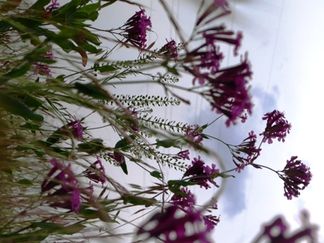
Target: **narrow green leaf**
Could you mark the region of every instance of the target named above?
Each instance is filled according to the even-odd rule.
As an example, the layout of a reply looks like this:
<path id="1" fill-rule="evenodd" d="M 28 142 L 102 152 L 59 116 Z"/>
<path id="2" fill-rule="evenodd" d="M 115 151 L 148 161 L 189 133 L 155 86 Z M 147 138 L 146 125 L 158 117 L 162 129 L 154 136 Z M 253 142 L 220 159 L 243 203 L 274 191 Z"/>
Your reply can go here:
<path id="1" fill-rule="evenodd" d="M 0 85 L 3 84 L 12 79 L 15 78 L 19 77 L 23 75 L 29 71 L 31 64 L 28 62 L 23 62 L 23 63 L 15 67 L 7 73 L 1 76 L 0 77 Z"/>
<path id="2" fill-rule="evenodd" d="M 100 66 L 95 67 L 95 70 L 97 70 L 101 72 L 102 73 L 108 72 L 112 72 L 116 70 L 116 67 L 112 66 L 114 65 L 109 65 L 110 64 L 106 65 Z"/>
<path id="3" fill-rule="evenodd" d="M 84 84 L 77 82 L 74 85 L 74 86 L 78 91 L 79 92 L 83 94 L 87 95 L 93 98 L 103 100 L 110 100 L 110 98 L 109 98 L 104 90 L 91 83 Z"/>
<path id="4" fill-rule="evenodd" d="M 124 204 L 131 203 L 129 204 L 138 205 L 145 205 L 143 206 L 147 207 L 151 206 L 157 203 L 157 200 L 153 198 L 147 198 L 133 195 L 129 194 L 124 194 L 122 197 Z"/>
<path id="5" fill-rule="evenodd" d="M 26 120 L 30 119 L 31 120 L 40 122 L 43 121 L 43 116 L 40 115 L 35 113 L 28 108 L 25 104 L 18 99 L 14 97 L 1 92 L 0 95 L 0 106 L 6 110 L 8 112 L 12 114 L 20 116 L 26 119 Z"/>
<path id="6" fill-rule="evenodd" d="M 154 171 L 150 172 L 150 174 L 151 176 L 156 178 L 161 179 L 162 177 L 161 173 L 158 171 Z"/>
<path id="7" fill-rule="evenodd" d="M 169 148 L 172 147 L 178 147 L 176 148 L 180 147 L 178 145 L 178 143 L 176 139 L 172 139 L 158 140 L 157 138 L 156 142 L 156 146 L 159 147 Z"/>
<path id="8" fill-rule="evenodd" d="M 78 150 L 81 152 L 85 152 L 89 154 L 96 154 L 103 150 L 104 150 L 103 140 L 101 139 L 94 139 L 88 142 L 82 143 L 81 142 L 78 146 Z"/>
<path id="9" fill-rule="evenodd" d="M 126 161 L 125 161 L 119 165 L 121 166 L 121 167 L 123 171 L 126 175 L 128 175 L 128 171 Z"/>

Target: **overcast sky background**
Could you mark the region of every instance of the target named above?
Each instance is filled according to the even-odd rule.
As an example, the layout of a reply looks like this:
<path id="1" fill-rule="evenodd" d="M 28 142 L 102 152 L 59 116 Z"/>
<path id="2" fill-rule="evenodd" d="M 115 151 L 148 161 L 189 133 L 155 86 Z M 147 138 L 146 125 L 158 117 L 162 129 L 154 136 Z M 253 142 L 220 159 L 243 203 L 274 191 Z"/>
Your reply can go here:
<path id="1" fill-rule="evenodd" d="M 226 191 L 222 197 L 218 212 L 221 216 L 221 222 L 217 227 L 215 234 L 216 242 L 236 243 L 249 242 L 260 230 L 261 224 L 270 220 L 276 215 L 284 214 L 293 229 L 299 225 L 299 211 L 306 208 L 310 211 L 311 221 L 324 227 L 322 187 L 324 178 L 321 174 L 324 168 L 322 158 L 322 139 L 324 135 L 323 120 L 323 98 L 324 13 L 324 0 L 231 0 L 230 4 L 233 14 L 222 20 L 230 29 L 243 31 L 244 37 L 240 53 L 248 52 L 253 72 L 252 88 L 253 100 L 255 105 L 253 114 L 246 124 L 233 127 L 227 130 L 221 122 L 215 123 L 209 130 L 214 136 L 222 138 L 227 142 L 238 143 L 247 136 L 248 132 L 253 129 L 257 133 L 261 133 L 265 125 L 261 118 L 264 113 L 271 111 L 275 108 L 285 112 L 286 118 L 292 123 L 292 130 L 284 143 L 275 142 L 272 146 L 264 146 L 263 152 L 258 162 L 277 169 L 283 169 L 285 163 L 292 155 L 296 155 L 311 167 L 313 178 L 309 187 L 301 193 L 300 198 L 289 201 L 283 196 L 283 182 L 273 174 L 268 171 L 261 171 L 249 168 L 228 182 Z M 172 38 L 179 41 L 170 23 L 156 0 L 144 0 L 140 2 L 148 6 L 147 13 L 151 16 L 153 33 L 150 34 L 149 41 L 157 41 L 156 46 L 160 46 L 168 39 Z M 199 98 L 191 98 L 193 107 L 169 108 L 162 110 L 163 117 L 175 120 L 183 120 L 185 116 L 191 122 L 203 124 L 214 119 L 215 115 L 211 113 L 208 105 Z M 169 0 L 169 5 L 185 33 L 189 33 L 193 23 L 199 0 Z M 122 25 L 137 9 L 124 4 L 115 4 L 106 10 L 97 24 L 101 27 L 105 27 Z M 228 169 L 232 166 L 230 157 L 226 150 L 218 143 L 211 143 L 207 144 L 220 153 L 225 161 L 229 162 Z M 130 92 L 138 92 L 159 93 L 154 87 L 144 86 Z M 224 59 L 224 63 L 236 63 L 238 59 Z M 323 229 L 320 235 L 320 242 L 324 242 Z M 185 76 L 183 82 L 191 82 L 191 78 Z M 123 53 L 129 58 L 130 53 Z M 148 179 L 142 177 L 143 182 Z"/>

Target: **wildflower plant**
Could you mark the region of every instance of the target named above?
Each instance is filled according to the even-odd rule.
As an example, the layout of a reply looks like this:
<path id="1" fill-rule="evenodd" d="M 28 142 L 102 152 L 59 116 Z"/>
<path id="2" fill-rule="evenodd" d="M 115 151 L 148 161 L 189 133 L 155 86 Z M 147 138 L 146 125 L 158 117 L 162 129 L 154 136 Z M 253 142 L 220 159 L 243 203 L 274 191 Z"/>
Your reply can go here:
<path id="1" fill-rule="evenodd" d="M 276 139 L 283 142 L 291 127 L 283 113 L 276 110 L 263 116 L 266 123 L 265 130 L 259 134 L 252 130 L 239 145 L 230 144 L 206 133 L 209 124 L 190 124 L 185 121 L 174 121 L 163 118 L 155 111 L 160 107 L 190 105 L 190 101 L 182 93 L 199 96 L 208 102 L 218 121 L 230 126 L 247 119 L 253 108 L 250 88 L 252 75 L 251 66 L 246 53 L 239 54 L 243 33 L 229 30 L 219 22 L 221 18 L 230 13 L 227 1 L 213 1 L 208 4 L 202 0 L 191 35 L 186 40 L 165 0 L 159 1 L 177 32 L 180 42 L 161 36 L 165 43 L 162 47 L 148 41 L 148 33 L 154 30 L 154 25 L 144 6 L 128 0 L 119 0 L 124 4 L 139 8 L 122 25 L 109 29 L 98 29 L 94 24 L 103 8 L 109 8 L 118 1 L 71 0 L 63 4 L 58 0 L 38 0 L 31 3 L 20 1 L 1 1 L 0 6 L 0 135 L 0 179 L 1 185 L 0 214 L 0 239 L 5 242 L 40 241 L 46 240 L 51 241 L 113 237 L 116 233 L 114 228 L 137 225 L 126 236 L 145 241 L 153 238 L 166 242 L 213 242 L 212 231 L 222 221 L 217 213 L 218 201 L 224 186 L 223 180 L 228 180 L 235 171 L 239 172 L 248 166 L 258 169 L 267 169 L 277 174 L 284 183 L 284 195 L 290 200 L 308 186 L 312 177 L 309 167 L 294 156 L 289 160 L 283 170 L 276 170 L 256 162 L 265 143 L 271 143 Z M 234 168 L 226 171 L 217 151 L 212 151 L 205 146 L 205 139 L 213 138 L 226 145 L 233 158 Z M 159 95 L 141 94 L 127 94 L 123 87 L 149 83 L 165 91 Z M 153 180 L 151 185 L 125 184 L 124 179 L 129 177 L 134 167 Z M 135 60 L 114 60 L 112 54 L 125 48 L 131 48 L 139 54 Z M 206 205 L 198 205 L 192 189 L 195 185 L 211 193 Z M 232 55 L 238 60 L 236 65 L 224 67 L 222 45 L 229 45 L 233 50 Z M 185 85 L 179 82 L 183 74 L 191 75 L 190 84 Z M 166 175 L 167 170 L 178 170 L 179 177 L 169 179 Z M 129 209 L 133 210 L 133 218 L 125 218 L 125 212 Z M 109 41 L 110 45 L 108 49 L 102 45 L 103 41 Z M 108 134 L 111 139 L 104 140 L 101 134 Z M 94 125 L 90 119 L 94 117 L 98 122 Z M 211 192 L 210 188 L 216 188 L 216 196 Z M 116 176 L 115 170 L 126 177 Z"/>

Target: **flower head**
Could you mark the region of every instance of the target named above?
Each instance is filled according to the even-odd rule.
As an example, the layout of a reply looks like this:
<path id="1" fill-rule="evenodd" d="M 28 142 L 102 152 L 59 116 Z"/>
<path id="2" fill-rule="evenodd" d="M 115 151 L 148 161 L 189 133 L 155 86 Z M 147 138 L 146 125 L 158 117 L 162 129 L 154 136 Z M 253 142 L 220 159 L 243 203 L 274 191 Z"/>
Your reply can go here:
<path id="1" fill-rule="evenodd" d="M 167 208 L 161 213 L 157 213 L 150 218 L 151 219 L 138 229 L 137 235 L 148 234 L 150 238 L 152 237 L 156 237 L 163 240 L 163 242 L 167 243 L 171 243 L 182 242 L 187 243 L 192 242 L 209 243 L 208 237 L 208 233 L 206 229 L 199 229 L 199 227 L 193 227 L 194 230 L 188 230 L 188 225 L 193 225 L 201 224 L 202 220 L 202 217 L 200 212 L 196 210 L 189 210 L 184 213 L 176 206 L 171 206 Z M 155 225 L 149 228 L 150 225 Z"/>
<path id="2" fill-rule="evenodd" d="M 290 160 L 287 160 L 287 164 L 283 170 L 279 172 L 279 176 L 284 182 L 284 195 L 290 200 L 293 196 L 297 198 L 300 193 L 299 191 L 305 189 L 308 185 L 312 177 L 312 175 L 310 171 L 310 168 L 308 167 L 299 160 L 297 160 L 297 156 L 292 156 Z"/>
<path id="3" fill-rule="evenodd" d="M 270 224 L 265 226 L 264 229 L 263 235 L 264 235 L 273 240 L 280 237 L 283 238 L 285 233 L 287 232 L 288 227 L 286 223 L 284 221 L 282 217 L 278 217 Z"/>
<path id="4" fill-rule="evenodd" d="M 278 111 L 279 110 L 274 110 L 273 112 L 267 113 L 263 116 L 263 120 L 267 120 L 265 131 L 259 135 L 263 135 L 263 142 L 268 142 L 269 144 L 273 142 L 273 139 L 278 139 L 278 141 L 283 141 L 284 143 L 286 135 L 290 132 L 291 126 L 285 118 L 284 114 L 283 113 Z"/>
<path id="5" fill-rule="evenodd" d="M 249 65 L 247 59 L 244 59 L 241 64 L 232 67 L 219 70 L 214 78 L 208 78 L 209 83 L 208 85 L 209 89 L 202 93 L 210 103 L 213 110 L 226 116 L 227 118 L 226 125 L 228 126 L 232 123 L 234 124 L 238 118 L 242 118 L 246 112 L 251 113 L 252 111 L 252 104 L 250 96 L 248 91 L 247 80 L 251 77 L 251 73 Z"/>
<path id="6" fill-rule="evenodd" d="M 41 192 L 43 193 L 47 192 L 47 196 L 49 197 L 51 202 L 50 205 L 56 207 L 68 208 L 75 212 L 79 212 L 81 201 L 80 196 L 80 192 L 77 180 L 69 165 L 65 166 L 56 159 L 51 159 L 50 162 L 53 166 L 42 183 L 41 188 Z"/>
<path id="7" fill-rule="evenodd" d="M 46 11 L 49 12 L 51 12 L 59 8 L 60 4 L 59 4 L 58 0 L 51 0 L 50 4 L 46 7 Z"/>
<path id="8" fill-rule="evenodd" d="M 125 34 L 126 40 L 126 42 L 129 42 L 140 49 L 145 48 L 147 39 L 146 40 L 147 31 L 152 27 L 151 23 L 150 18 L 146 16 L 145 11 L 144 9 L 140 9 L 142 10 L 136 12 L 132 17 L 128 19 L 126 23 L 125 22 L 123 30 L 127 33 Z"/>
<path id="9" fill-rule="evenodd" d="M 264 230 L 261 236 L 266 236 L 270 241 L 271 242 L 276 243 L 274 242 L 283 243 L 308 242 L 316 242 L 315 237 L 316 226 L 311 225 L 307 225 L 296 231 L 292 233 L 289 233 L 288 230 L 289 227 L 282 216 L 279 216 L 274 219 L 272 223 L 265 225 Z M 306 240 L 308 237 L 309 241 L 300 241 L 302 240 Z"/>
<path id="10" fill-rule="evenodd" d="M 167 57 L 171 58 L 175 58 L 174 59 L 178 57 L 178 49 L 175 41 L 174 40 L 170 40 L 172 41 L 169 41 L 161 48 L 159 52 Z"/>
<path id="11" fill-rule="evenodd" d="M 201 143 L 203 139 L 202 130 L 198 125 L 190 125 L 192 126 L 187 126 L 185 129 L 185 137 L 191 141 L 192 142 L 196 144 L 200 144 Z"/>
<path id="12" fill-rule="evenodd" d="M 82 125 L 80 120 L 76 120 L 72 121 L 68 123 L 68 127 L 72 129 L 72 134 L 76 139 L 81 140 L 83 139 L 84 127 Z"/>
<path id="13" fill-rule="evenodd" d="M 105 171 L 101 161 L 98 157 L 97 160 L 83 172 L 87 178 L 88 178 L 96 183 L 101 182 L 102 184 L 105 183 L 106 180 Z"/>
<path id="14" fill-rule="evenodd" d="M 222 7 L 225 8 L 223 7 L 228 7 L 228 2 L 225 0 L 213 0 L 214 5 L 217 7 Z"/>
<path id="15" fill-rule="evenodd" d="M 207 215 L 203 216 L 203 219 L 206 226 L 206 230 L 209 232 L 213 230 L 218 223 L 220 222 L 220 218 L 216 216 L 212 215 Z"/>
<path id="16" fill-rule="evenodd" d="M 256 147 L 256 134 L 252 131 L 251 131 L 248 136 L 249 137 L 245 138 L 241 144 L 237 146 L 231 146 L 230 148 L 232 153 L 233 159 L 233 161 L 237 167 L 237 169 L 239 172 L 246 166 L 254 162 L 256 158 L 260 155 L 261 148 Z"/>
<path id="17" fill-rule="evenodd" d="M 216 181 L 215 183 L 214 178 L 219 174 L 219 170 L 217 169 L 215 164 L 212 164 L 212 168 L 204 163 L 198 156 L 198 158 L 194 158 L 192 162 L 192 166 L 190 166 L 184 174 L 184 177 L 190 177 L 189 181 L 207 189 L 210 188 L 209 182 L 210 183 L 214 185 L 217 186 Z"/>
<path id="18" fill-rule="evenodd" d="M 216 74 L 219 69 L 224 56 L 220 49 L 218 44 L 223 43 L 234 46 L 234 54 L 237 55 L 239 48 L 241 44 L 242 34 L 240 31 L 235 36 L 235 32 L 226 30 L 224 26 L 220 25 L 221 26 L 212 27 L 199 32 L 204 40 L 204 43 L 197 47 L 193 50 L 188 53 L 184 63 L 188 64 L 184 67 L 194 76 L 193 82 L 195 85 L 195 80 L 199 79 L 199 84 L 202 85 L 206 83 L 210 77 L 209 73 Z"/>
<path id="19" fill-rule="evenodd" d="M 171 202 L 176 206 L 180 208 L 189 208 L 193 207 L 196 203 L 196 200 L 195 195 L 191 193 L 191 191 L 186 188 L 183 188 L 179 194 L 174 194 L 171 199 Z"/>
<path id="20" fill-rule="evenodd" d="M 51 70 L 48 64 L 47 63 L 51 61 L 53 61 L 54 57 L 53 56 L 53 52 L 50 50 L 40 57 L 43 61 L 44 62 L 37 62 L 33 63 L 33 66 L 34 74 L 37 74 L 49 77 L 51 76 Z"/>
<path id="21" fill-rule="evenodd" d="M 178 152 L 176 156 L 174 157 L 186 160 L 187 158 L 189 160 L 190 159 L 189 154 L 190 154 L 189 150 L 183 150 L 179 152 Z"/>

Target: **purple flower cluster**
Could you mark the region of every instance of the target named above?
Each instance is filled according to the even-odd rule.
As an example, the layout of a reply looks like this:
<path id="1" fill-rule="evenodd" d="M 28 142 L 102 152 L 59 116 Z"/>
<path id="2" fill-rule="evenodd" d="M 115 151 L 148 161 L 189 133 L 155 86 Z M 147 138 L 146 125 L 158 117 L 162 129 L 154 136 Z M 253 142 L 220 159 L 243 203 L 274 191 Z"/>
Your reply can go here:
<path id="1" fill-rule="evenodd" d="M 83 140 L 84 127 L 82 125 L 80 120 L 76 120 L 69 122 L 67 125 L 71 130 L 73 136 L 78 140 Z"/>
<path id="2" fill-rule="evenodd" d="M 202 85 L 207 81 L 208 74 L 210 71 L 213 75 L 219 70 L 220 64 L 223 58 L 223 54 L 221 53 L 219 48 L 215 44 L 215 40 L 213 36 L 208 34 L 204 34 L 205 43 L 204 43 L 189 53 L 187 58 L 193 66 L 191 72 L 194 76 L 193 82 L 195 85 L 195 81 L 198 80 L 199 84 Z"/>
<path id="3" fill-rule="evenodd" d="M 180 193 L 172 195 L 171 202 L 176 206 L 183 209 L 188 208 L 192 208 L 196 204 L 196 200 L 195 195 L 190 192 L 187 188 L 182 188 L 184 189 L 181 189 Z"/>
<path id="4" fill-rule="evenodd" d="M 205 222 L 207 232 L 209 232 L 213 230 L 217 225 L 220 221 L 220 220 L 219 216 L 211 215 L 205 215 L 204 217 L 203 215 L 204 224 Z"/>
<path id="5" fill-rule="evenodd" d="M 237 146 L 231 146 L 230 148 L 232 153 L 233 159 L 234 162 L 237 167 L 238 172 L 239 172 L 246 166 L 253 163 L 258 156 L 260 155 L 261 149 L 256 146 L 256 134 L 252 131 L 251 131 L 248 136 L 249 137 L 245 138 L 241 144 Z"/>
<path id="6" fill-rule="evenodd" d="M 201 226 L 202 216 L 199 211 L 189 210 L 184 213 L 176 206 L 171 206 L 166 208 L 164 212 L 157 213 L 150 218 L 149 221 L 139 228 L 137 235 L 148 234 L 149 238 L 153 237 L 161 239 L 164 243 L 175 243 L 179 242 L 186 243 L 198 242 L 203 243 L 208 243 L 212 242 L 208 238 L 207 229 L 201 229 L 200 224 Z M 187 230 L 189 225 L 193 226 L 192 230 Z M 148 225 L 154 225 L 154 227 L 149 228 Z"/>
<path id="7" fill-rule="evenodd" d="M 290 132 L 291 126 L 285 118 L 284 114 L 283 113 L 278 111 L 279 110 L 275 110 L 273 111 L 265 114 L 263 118 L 263 120 L 267 120 L 265 131 L 259 135 L 263 135 L 263 142 L 268 142 L 269 144 L 273 142 L 273 139 L 278 139 L 278 141 L 283 141 L 284 143 L 286 135 Z"/>
<path id="8" fill-rule="evenodd" d="M 289 243 L 302 242 L 299 240 L 305 240 L 307 237 L 310 241 L 308 242 L 315 242 L 315 239 L 314 234 L 315 228 L 312 226 L 308 226 L 289 235 L 287 231 L 288 231 L 288 226 L 284 221 L 284 219 L 280 216 L 276 218 L 275 218 L 272 223 L 269 224 L 264 227 L 264 230 L 260 238 L 264 236 L 268 238 L 270 242 L 277 243 Z M 258 242 L 260 241 L 255 241 Z"/>
<path id="9" fill-rule="evenodd" d="M 251 73 L 249 65 L 247 59 L 243 59 L 241 64 L 229 68 L 225 68 L 217 72 L 214 78 L 208 77 L 208 85 L 209 89 L 202 94 L 209 100 L 213 110 L 214 110 L 218 113 L 225 115 L 227 118 L 226 125 L 234 124 L 238 118 L 244 118 L 245 112 L 252 113 L 252 104 L 247 85 L 247 79 L 251 77 Z"/>
<path id="10" fill-rule="evenodd" d="M 142 10 L 136 12 L 131 18 L 129 18 L 122 28 L 125 32 L 126 42 L 129 42 L 135 46 L 141 49 L 145 48 L 146 46 L 147 36 L 147 32 L 152 26 L 151 22 L 149 17 L 146 16 L 145 11 L 144 9 L 140 9 Z"/>
<path id="11" fill-rule="evenodd" d="M 60 4 L 59 4 L 58 0 L 51 0 L 50 4 L 45 8 L 45 9 L 47 13 L 50 13 L 59 8 Z"/>
<path id="12" fill-rule="evenodd" d="M 98 157 L 97 160 L 93 163 L 83 172 L 87 178 L 95 182 L 96 183 L 101 182 L 102 184 L 106 182 L 106 180 L 105 171 L 101 161 Z"/>
<path id="13" fill-rule="evenodd" d="M 169 58 L 171 58 L 176 59 L 178 56 L 178 50 L 176 42 L 173 40 L 169 41 L 167 41 L 167 42 L 159 51 L 160 53 Z"/>
<path id="14" fill-rule="evenodd" d="M 189 154 L 190 154 L 189 150 L 185 150 L 178 152 L 176 156 L 174 157 L 181 159 L 188 160 L 190 159 Z"/>
<path id="15" fill-rule="evenodd" d="M 205 164 L 199 157 L 193 159 L 192 164 L 185 172 L 183 178 L 188 177 L 189 181 L 195 184 L 200 185 L 200 187 L 205 187 L 203 188 L 207 189 L 211 187 L 209 183 L 213 184 L 213 185 L 217 186 L 216 182 L 214 180 L 217 176 L 219 174 L 219 170 L 217 169 L 215 164 L 212 164 L 212 166 L 205 165 Z"/>
<path id="16" fill-rule="evenodd" d="M 49 77 L 51 76 L 51 71 L 48 65 L 48 64 L 40 62 L 35 62 L 33 65 L 34 74 L 37 74 Z M 52 61 L 54 59 L 52 51 L 48 51 L 43 55 L 43 59 L 47 61 Z"/>
<path id="17" fill-rule="evenodd" d="M 41 188 L 41 192 L 42 194 L 46 192 L 48 197 L 50 201 L 50 205 L 54 207 L 58 207 L 65 208 L 69 209 L 75 212 L 79 211 L 81 203 L 81 197 L 78 182 L 76 178 L 69 165 L 65 166 L 56 159 L 51 159 L 50 162 L 53 166 L 42 183 Z"/>
<path id="18" fill-rule="evenodd" d="M 214 5 L 218 7 L 228 7 L 228 2 L 225 0 L 213 0 Z"/>
<path id="19" fill-rule="evenodd" d="M 204 41 L 205 42 L 193 50 L 189 52 L 186 58 L 185 63 L 191 63 L 190 67 L 186 66 L 185 68 L 194 75 L 193 84 L 197 79 L 202 86 L 206 82 L 208 82 L 209 77 L 212 77 L 208 74 L 215 74 L 219 71 L 221 62 L 223 59 L 223 54 L 220 50 L 218 43 L 225 43 L 234 46 L 234 54 L 237 55 L 238 50 L 241 44 L 242 34 L 243 33 L 239 32 L 234 37 L 235 33 L 232 31 L 227 31 L 224 26 L 217 26 L 205 30 L 197 33 L 202 34 Z"/>
<path id="20" fill-rule="evenodd" d="M 287 160 L 287 164 L 283 170 L 279 172 L 279 176 L 284 182 L 284 195 L 290 200 L 293 196 L 296 197 L 301 193 L 298 191 L 305 189 L 308 185 L 312 177 L 312 175 L 310 171 L 310 168 L 308 167 L 299 160 L 297 160 L 297 156 L 292 156 L 290 160 Z"/>
<path id="21" fill-rule="evenodd" d="M 195 144 L 199 144 L 201 143 L 203 139 L 202 130 L 198 125 L 190 125 L 192 126 L 187 126 L 185 129 L 185 137 Z"/>

